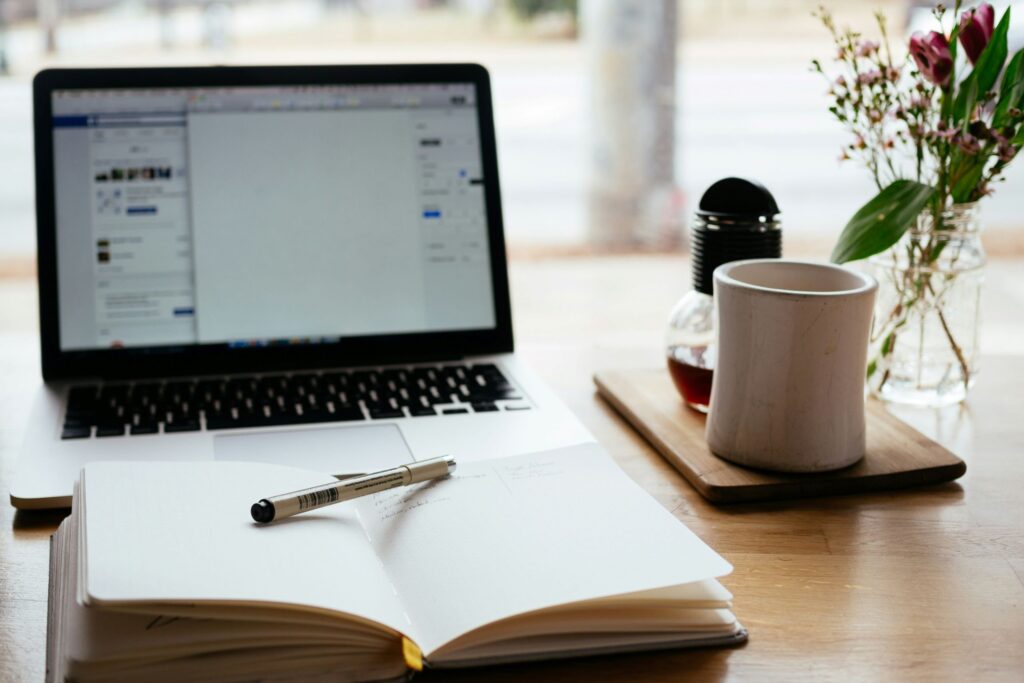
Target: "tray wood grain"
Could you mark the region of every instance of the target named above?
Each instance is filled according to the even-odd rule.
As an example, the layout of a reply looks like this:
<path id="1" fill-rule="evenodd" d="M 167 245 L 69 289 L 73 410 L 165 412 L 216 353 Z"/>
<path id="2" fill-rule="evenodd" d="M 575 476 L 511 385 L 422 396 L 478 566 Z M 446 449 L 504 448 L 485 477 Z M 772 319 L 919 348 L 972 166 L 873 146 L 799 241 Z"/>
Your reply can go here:
<path id="1" fill-rule="evenodd" d="M 849 467 L 831 472 L 807 474 L 776 473 L 752 469 L 733 464 L 712 454 L 704 439 L 705 416 L 684 406 L 665 370 L 601 371 L 593 376 L 599 394 L 638 431 L 707 499 L 716 503 L 734 503 L 835 495 L 903 488 L 951 481 L 965 474 L 966 464 L 954 454 L 887 412 L 877 400 L 867 400 L 867 452 L 862 460 Z"/>

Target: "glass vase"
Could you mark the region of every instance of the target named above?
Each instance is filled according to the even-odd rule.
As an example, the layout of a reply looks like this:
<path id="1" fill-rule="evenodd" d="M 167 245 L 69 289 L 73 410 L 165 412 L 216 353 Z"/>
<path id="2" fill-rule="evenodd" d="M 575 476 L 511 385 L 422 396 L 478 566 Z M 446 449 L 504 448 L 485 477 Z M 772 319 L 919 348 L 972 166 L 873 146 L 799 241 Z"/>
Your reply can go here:
<path id="1" fill-rule="evenodd" d="M 953 205 L 939 214 L 924 212 L 896 245 L 885 252 L 869 259 L 869 269 L 879 282 L 879 287 L 872 331 L 867 381 L 871 394 L 885 401 L 931 407 L 954 404 L 965 400 L 979 370 L 980 302 L 986 257 L 981 242 L 977 203 Z"/>

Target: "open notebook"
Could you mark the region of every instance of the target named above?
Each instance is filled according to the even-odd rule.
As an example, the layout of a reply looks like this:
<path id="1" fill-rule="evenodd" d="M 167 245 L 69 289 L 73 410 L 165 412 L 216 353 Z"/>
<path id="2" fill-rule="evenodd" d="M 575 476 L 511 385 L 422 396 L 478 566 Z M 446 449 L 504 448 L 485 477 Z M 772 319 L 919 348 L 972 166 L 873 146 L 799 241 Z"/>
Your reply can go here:
<path id="1" fill-rule="evenodd" d="M 345 503 L 264 526 L 251 522 L 249 505 L 262 497 L 324 483 L 325 475 L 280 466 L 239 463 L 97 463 L 86 466 L 76 489 L 72 513 L 60 526 L 52 545 L 47 669 L 50 680 L 236 680 L 325 677 L 353 681 L 399 678 L 423 667 L 454 667 L 635 650 L 739 643 L 747 636 L 730 610 L 731 595 L 715 580 L 732 567 L 629 479 L 597 445 L 461 464 L 454 476 Z"/>

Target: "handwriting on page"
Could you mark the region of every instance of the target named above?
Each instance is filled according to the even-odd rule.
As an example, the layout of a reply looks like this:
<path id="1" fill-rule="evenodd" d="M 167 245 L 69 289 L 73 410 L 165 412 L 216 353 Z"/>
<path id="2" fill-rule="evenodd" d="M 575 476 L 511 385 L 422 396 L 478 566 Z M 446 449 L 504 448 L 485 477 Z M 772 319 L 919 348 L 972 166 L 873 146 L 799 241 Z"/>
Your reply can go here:
<path id="1" fill-rule="evenodd" d="M 555 460 L 532 460 L 524 463 L 510 464 L 498 466 L 500 475 L 510 481 L 516 481 L 555 477 L 565 475 L 565 468 Z"/>
<path id="2" fill-rule="evenodd" d="M 555 459 L 534 459 L 510 464 L 501 464 L 491 468 L 457 473 L 451 477 L 432 481 L 412 488 L 396 489 L 375 494 L 372 498 L 372 506 L 379 521 L 385 522 L 428 506 L 471 500 L 480 495 L 494 495 L 495 490 L 489 488 L 488 484 L 504 489 L 511 495 L 516 495 L 512 488 L 517 484 L 559 477 L 567 474 L 564 466 Z"/>
<path id="3" fill-rule="evenodd" d="M 404 489 L 395 489 L 374 495 L 373 505 L 381 521 L 386 521 L 425 506 L 448 502 L 452 500 L 450 496 L 438 494 L 432 490 L 439 485 L 443 484 L 446 480 L 434 480 L 412 490 Z"/>

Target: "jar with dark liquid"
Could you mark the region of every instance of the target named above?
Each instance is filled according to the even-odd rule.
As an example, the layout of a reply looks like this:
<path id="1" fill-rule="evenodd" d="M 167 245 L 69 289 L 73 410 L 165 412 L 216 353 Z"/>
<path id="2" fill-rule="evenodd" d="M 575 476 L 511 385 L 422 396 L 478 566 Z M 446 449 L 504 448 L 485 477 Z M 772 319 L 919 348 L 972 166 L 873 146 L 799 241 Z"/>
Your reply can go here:
<path id="1" fill-rule="evenodd" d="M 776 218 L 780 211 L 768 190 L 756 182 L 738 178 L 727 178 L 714 183 L 702 196 L 692 232 L 692 268 L 694 289 L 681 299 L 670 314 L 666 341 L 668 369 L 674 384 L 688 406 L 705 413 L 709 409 L 716 356 L 716 331 L 712 273 L 716 267 L 732 261 L 759 258 L 777 258 L 781 256 L 781 227 Z"/>
<path id="2" fill-rule="evenodd" d="M 714 301 L 712 297 L 695 290 L 683 297 L 671 313 L 667 338 L 667 361 L 670 374 L 674 384 L 686 403 L 696 409 L 706 413 L 709 404 L 715 357 Z"/>

